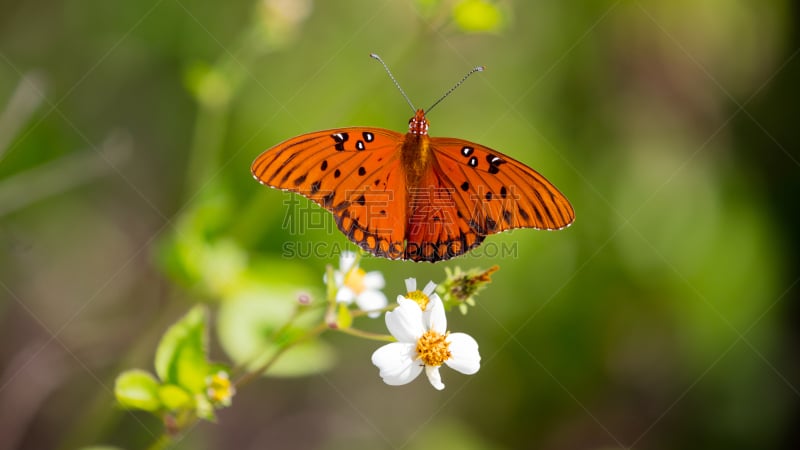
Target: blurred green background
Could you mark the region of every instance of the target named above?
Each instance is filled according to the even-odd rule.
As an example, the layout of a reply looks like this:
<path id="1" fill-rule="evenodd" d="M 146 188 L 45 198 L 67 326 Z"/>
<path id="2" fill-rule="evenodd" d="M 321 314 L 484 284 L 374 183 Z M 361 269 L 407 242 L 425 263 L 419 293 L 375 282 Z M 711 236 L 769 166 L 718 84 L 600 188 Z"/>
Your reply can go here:
<path id="1" fill-rule="evenodd" d="M 431 135 L 460 137 L 493 147 L 538 169 L 572 200 L 578 218 L 571 228 L 551 233 L 522 230 L 491 237 L 472 255 L 435 265 L 364 258 L 362 268 L 384 272 L 389 299 L 403 292 L 403 278 L 443 281 L 445 266 L 502 267 L 468 316 L 450 313 L 450 329 L 470 333 L 480 343 L 482 370 L 471 378 L 443 369 L 446 390 L 437 393 L 422 379 L 403 387 L 384 386 L 368 358 L 378 344 L 328 332 L 317 350 L 288 368 L 308 375 L 263 379 L 242 388 L 216 424 L 202 423 L 188 432 L 175 448 L 458 449 L 755 449 L 800 447 L 797 425 L 800 387 L 797 347 L 800 162 L 799 13 L 789 1 L 599 1 L 595 2 L 446 0 L 333 1 L 277 0 L 220 3 L 180 0 L 50 2 L 3 0 L 0 11 L 0 448 L 146 447 L 161 431 L 158 419 L 116 407 L 112 393 L 115 375 L 134 366 L 152 370 L 153 351 L 163 330 L 198 302 L 209 302 L 214 313 L 211 355 L 227 362 L 239 344 L 231 333 L 254 317 L 271 321 L 270 297 L 288 298 L 305 289 L 319 297 L 325 264 L 337 264 L 336 249 L 349 247 L 328 217 L 302 199 L 258 185 L 248 172 L 251 161 L 264 149 L 297 134 L 340 126 L 369 125 L 404 131 L 411 111 L 369 52 L 381 54 L 417 107 L 427 107 L 474 65 L 488 66 L 431 113 Z M 306 254 L 287 255 L 287 243 Z M 363 325 L 380 332 L 381 322 Z"/>

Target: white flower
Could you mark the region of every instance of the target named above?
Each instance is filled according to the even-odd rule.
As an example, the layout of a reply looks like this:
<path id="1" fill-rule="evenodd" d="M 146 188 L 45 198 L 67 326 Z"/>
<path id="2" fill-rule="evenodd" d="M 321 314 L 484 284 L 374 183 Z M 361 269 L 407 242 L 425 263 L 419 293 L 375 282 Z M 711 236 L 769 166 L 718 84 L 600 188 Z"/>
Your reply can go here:
<path id="1" fill-rule="evenodd" d="M 438 294 L 434 293 L 436 286 L 435 282 L 429 281 L 429 282 L 422 291 L 417 290 L 417 284 L 416 279 L 412 277 L 405 280 L 405 284 L 407 289 L 407 293 L 404 297 L 403 295 L 398 295 L 397 301 L 399 305 L 401 299 L 414 300 L 423 311 L 427 311 L 430 303 L 434 301 L 441 301 Z"/>
<path id="2" fill-rule="evenodd" d="M 469 335 L 462 333 L 449 333 L 443 304 L 437 296 L 432 296 L 427 310 L 423 311 L 415 301 L 404 298 L 398 299 L 398 307 L 386 314 L 385 320 L 390 333 L 399 341 L 382 346 L 372 354 L 372 363 L 379 368 L 381 378 L 388 385 L 404 385 L 415 379 L 424 370 L 431 384 L 438 390 L 445 389 L 438 369 L 444 364 L 457 371 L 468 375 L 476 373 L 481 365 L 477 342 Z"/>
<path id="3" fill-rule="evenodd" d="M 358 267 L 356 254 L 352 252 L 341 252 L 339 270 L 334 271 L 334 279 L 337 289 L 336 301 L 347 304 L 355 303 L 361 311 L 369 311 L 368 316 L 374 318 L 380 316 L 380 310 L 387 306 L 388 300 L 381 290 L 386 285 L 382 274 L 377 271 L 367 272 Z M 327 283 L 327 275 L 323 279 Z"/>

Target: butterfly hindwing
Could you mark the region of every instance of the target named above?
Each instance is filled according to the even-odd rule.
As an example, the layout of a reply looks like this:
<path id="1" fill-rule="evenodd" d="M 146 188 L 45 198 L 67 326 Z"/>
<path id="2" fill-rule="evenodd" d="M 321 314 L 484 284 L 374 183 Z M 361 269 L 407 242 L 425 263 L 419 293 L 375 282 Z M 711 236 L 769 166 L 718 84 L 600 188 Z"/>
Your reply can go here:
<path id="1" fill-rule="evenodd" d="M 441 171 L 429 170 L 425 175 L 418 186 L 411 189 L 409 193 L 409 210 L 408 217 L 406 258 L 416 261 L 434 262 L 451 258 L 465 253 L 481 244 L 484 237 L 470 228 L 468 218 L 463 214 L 464 206 L 458 203 L 462 201 Z"/>
<path id="2" fill-rule="evenodd" d="M 333 214 L 338 227 L 350 240 L 371 253 L 393 259 L 403 258 L 404 252 L 405 212 L 405 197 L 404 180 L 400 166 L 398 147 L 402 141 L 402 135 L 393 131 L 377 128 L 350 127 L 305 134 L 286 141 L 264 152 L 253 162 L 251 170 L 255 178 L 263 184 L 300 194 L 312 200 Z"/>

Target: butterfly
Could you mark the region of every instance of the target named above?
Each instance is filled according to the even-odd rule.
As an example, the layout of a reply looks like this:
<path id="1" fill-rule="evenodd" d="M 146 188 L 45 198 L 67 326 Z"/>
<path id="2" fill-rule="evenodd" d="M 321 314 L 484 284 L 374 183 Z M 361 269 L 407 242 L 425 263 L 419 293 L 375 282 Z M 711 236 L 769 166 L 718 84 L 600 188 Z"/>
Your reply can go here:
<path id="1" fill-rule="evenodd" d="M 479 246 L 488 235 L 518 228 L 557 230 L 572 224 L 575 216 L 572 206 L 553 184 L 528 166 L 486 146 L 456 138 L 429 137 L 426 110 L 415 108 L 378 55 L 370 54 L 382 64 L 415 113 L 410 120 L 407 133 L 372 127 L 347 127 L 307 133 L 287 140 L 263 152 L 252 162 L 251 171 L 258 182 L 271 187 L 301 194 L 332 213 L 339 230 L 362 249 L 374 255 L 391 259 L 436 262 L 462 255 Z M 472 74 L 484 68 L 476 67 L 427 110 L 427 113 Z"/>

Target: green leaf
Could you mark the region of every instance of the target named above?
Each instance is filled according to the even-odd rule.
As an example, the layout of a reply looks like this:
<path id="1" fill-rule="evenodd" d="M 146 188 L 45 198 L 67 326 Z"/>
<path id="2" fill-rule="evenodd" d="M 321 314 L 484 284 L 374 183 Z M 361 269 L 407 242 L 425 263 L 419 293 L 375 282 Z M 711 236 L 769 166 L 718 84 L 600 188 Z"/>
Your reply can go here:
<path id="1" fill-rule="evenodd" d="M 135 409 L 139 409 L 153 412 L 157 411 L 163 406 L 158 396 L 159 382 L 153 375 L 145 371 L 136 369 L 127 371 L 120 374 L 116 379 L 114 391 L 117 400 L 124 408 Z"/>
<path id="2" fill-rule="evenodd" d="M 322 372 L 333 364 L 333 350 L 321 340 L 313 339 L 294 344 L 298 339 L 302 339 L 311 328 L 322 323 L 323 308 L 304 308 L 295 316 L 298 310 L 297 294 L 306 293 L 317 302 L 324 298 L 319 292 L 322 275 L 309 274 L 306 267 L 283 262 L 272 264 L 262 264 L 262 275 L 260 280 L 255 280 L 222 303 L 217 321 L 217 330 L 222 348 L 237 364 L 246 366 L 251 370 L 256 370 L 269 360 L 285 345 L 293 345 L 271 367 L 266 375 L 279 376 L 300 376 Z"/>
<path id="3" fill-rule="evenodd" d="M 168 329 L 162 338 L 156 352 L 155 363 L 156 372 L 163 382 L 177 385 L 192 393 L 202 393 L 205 387 L 205 379 L 211 369 L 207 359 L 208 338 L 207 327 L 207 308 L 201 304 L 191 310 L 182 318 Z"/>
<path id="4" fill-rule="evenodd" d="M 165 384 L 159 388 L 158 393 L 159 397 L 165 408 L 171 411 L 175 411 L 183 409 L 187 409 L 194 406 L 192 402 L 192 396 L 185 390 L 179 386 L 171 384 Z"/>

